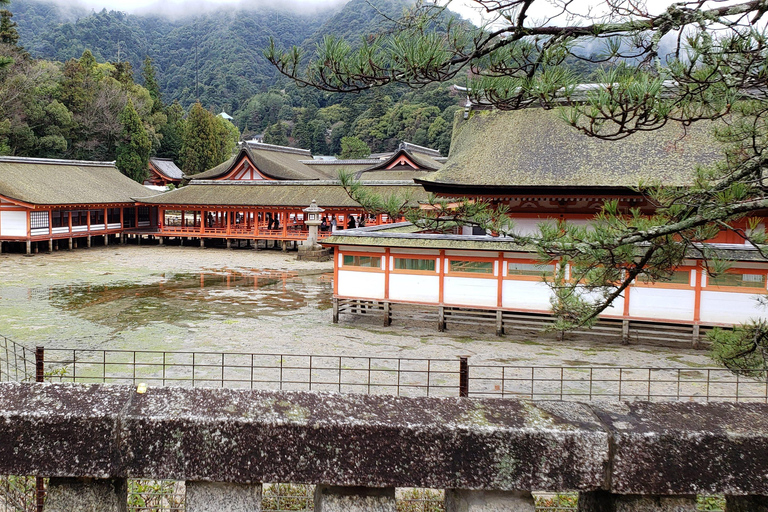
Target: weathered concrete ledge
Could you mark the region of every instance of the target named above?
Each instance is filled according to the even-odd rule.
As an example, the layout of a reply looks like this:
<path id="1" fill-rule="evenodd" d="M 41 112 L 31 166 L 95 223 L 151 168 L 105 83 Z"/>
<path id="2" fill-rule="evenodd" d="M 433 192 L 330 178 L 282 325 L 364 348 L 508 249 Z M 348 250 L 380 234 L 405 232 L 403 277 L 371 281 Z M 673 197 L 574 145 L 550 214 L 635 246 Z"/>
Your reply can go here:
<path id="1" fill-rule="evenodd" d="M 55 477 L 149 478 L 228 483 L 291 482 L 346 487 L 419 487 L 499 491 L 607 491 L 618 494 L 649 495 L 683 495 L 721 493 L 732 495 L 768 495 L 768 404 L 602 403 L 531 402 L 495 399 L 423 398 L 215 389 L 152 388 L 142 395 L 127 386 L 0 383 L 0 474 L 30 474 Z"/>

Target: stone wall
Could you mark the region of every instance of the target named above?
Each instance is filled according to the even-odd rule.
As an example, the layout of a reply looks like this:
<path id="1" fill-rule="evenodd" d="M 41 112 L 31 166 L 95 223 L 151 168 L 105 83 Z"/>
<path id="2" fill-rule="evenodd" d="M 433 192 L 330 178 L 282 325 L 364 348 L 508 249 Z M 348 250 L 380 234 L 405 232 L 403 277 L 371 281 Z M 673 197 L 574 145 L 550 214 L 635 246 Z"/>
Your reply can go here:
<path id="1" fill-rule="evenodd" d="M 187 510 L 260 511 L 262 481 L 316 484 L 316 510 L 394 510 L 394 487 L 426 487 L 445 489 L 448 511 L 534 510 L 530 491 L 578 491 L 582 511 L 694 511 L 696 494 L 726 494 L 730 510 L 768 511 L 768 404 L 619 402 L 615 403 L 531 402 L 499 399 L 421 398 L 219 389 L 150 388 L 143 394 L 128 386 L 0 383 L 0 473 L 52 477 L 46 510 L 73 510 L 72 502 L 101 503 L 95 510 L 124 510 L 125 478 L 173 479 L 187 481 Z"/>

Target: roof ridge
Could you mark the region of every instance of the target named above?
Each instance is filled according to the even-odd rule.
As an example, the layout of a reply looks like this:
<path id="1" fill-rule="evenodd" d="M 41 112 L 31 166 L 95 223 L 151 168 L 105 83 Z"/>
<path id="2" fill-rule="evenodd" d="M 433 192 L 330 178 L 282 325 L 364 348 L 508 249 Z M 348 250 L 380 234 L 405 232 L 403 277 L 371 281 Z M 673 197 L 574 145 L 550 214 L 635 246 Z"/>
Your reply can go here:
<path id="1" fill-rule="evenodd" d="M 115 167 L 115 161 L 95 161 L 75 160 L 40 158 L 28 157 L 0 156 L 0 162 L 19 163 L 39 163 L 53 165 L 74 165 L 81 166 L 104 167 Z"/>
<path id="2" fill-rule="evenodd" d="M 336 160 L 299 160 L 300 163 L 307 165 L 336 165 L 343 164 L 341 165 L 378 163 L 382 161 L 378 159 L 338 159 Z"/>
<path id="3" fill-rule="evenodd" d="M 257 150 L 264 150 L 287 153 L 296 154 L 306 155 L 311 157 L 311 151 L 307 149 L 289 147 L 262 143 L 245 142 L 244 145 L 250 149 Z"/>
<path id="4" fill-rule="evenodd" d="M 425 154 L 432 156 L 442 156 L 439 150 L 432 148 L 411 143 L 403 140 L 400 144 L 399 148 L 404 150 L 409 151 Z"/>
<path id="5" fill-rule="evenodd" d="M 270 186 L 274 187 L 285 186 L 341 186 L 340 180 L 257 180 L 253 181 L 235 180 L 204 180 L 192 180 L 187 186 L 205 185 L 228 186 Z M 413 180 L 371 180 L 369 181 L 359 181 L 364 186 L 418 186 Z"/>

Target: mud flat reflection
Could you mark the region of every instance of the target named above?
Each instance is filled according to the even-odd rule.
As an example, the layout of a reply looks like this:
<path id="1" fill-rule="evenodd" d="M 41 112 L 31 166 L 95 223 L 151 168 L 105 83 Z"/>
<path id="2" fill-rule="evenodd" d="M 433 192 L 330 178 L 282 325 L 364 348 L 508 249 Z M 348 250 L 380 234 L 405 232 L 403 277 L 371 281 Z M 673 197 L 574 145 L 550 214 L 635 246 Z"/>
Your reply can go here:
<path id="1" fill-rule="evenodd" d="M 301 274 L 294 272 L 263 271 L 241 272 L 226 270 L 207 270 L 199 273 L 163 274 L 157 282 L 151 284 L 124 282 L 101 285 L 71 285 L 50 287 L 47 291 L 49 303 L 56 308 L 90 321 L 121 330 L 156 322 L 186 326 L 192 321 L 221 318 L 254 317 L 265 315 L 290 315 L 310 304 L 319 309 L 327 309 L 331 306 L 332 274 Z"/>

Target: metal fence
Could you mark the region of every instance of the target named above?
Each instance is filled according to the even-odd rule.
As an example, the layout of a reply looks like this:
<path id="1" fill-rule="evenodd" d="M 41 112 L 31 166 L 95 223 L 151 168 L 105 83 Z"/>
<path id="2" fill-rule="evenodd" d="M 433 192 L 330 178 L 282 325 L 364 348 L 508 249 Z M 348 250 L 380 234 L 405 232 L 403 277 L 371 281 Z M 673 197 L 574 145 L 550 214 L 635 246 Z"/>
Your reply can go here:
<path id="1" fill-rule="evenodd" d="M 768 402 L 768 374 L 764 371 L 753 371 L 751 376 L 740 375 L 723 368 L 647 368 L 593 367 L 551 367 L 470 365 L 468 396 L 479 397 L 522 398 L 536 400 L 560 400 L 580 401 L 603 400 L 691 401 L 709 402 L 714 401 Z"/>
<path id="2" fill-rule="evenodd" d="M 0 382 L 15 381 L 19 382 L 22 381 L 34 380 L 35 363 L 34 350 L 31 351 L 19 343 L 7 337 L 0 335 Z"/>
<path id="3" fill-rule="evenodd" d="M 151 386 L 219 387 L 273 390 L 290 390 L 331 391 L 343 393 L 384 394 L 403 396 L 458 396 L 460 364 L 456 359 L 429 359 L 341 356 L 298 355 L 259 353 L 176 352 L 111 350 L 37 350 L 38 363 L 46 381 L 91 383 L 130 384 L 144 383 Z"/>
<path id="4" fill-rule="evenodd" d="M 607 400 L 768 402 L 768 373 L 755 371 L 749 376 L 740 375 L 723 368 L 682 368 L 548 367 L 470 364 L 467 358 L 433 359 L 242 353 L 101 350 L 37 349 L 35 367 L 45 381 L 123 384 L 134 385 L 141 382 L 151 386 L 220 387 L 271 390 L 301 390 L 405 396 L 457 396 L 580 401 Z"/>

